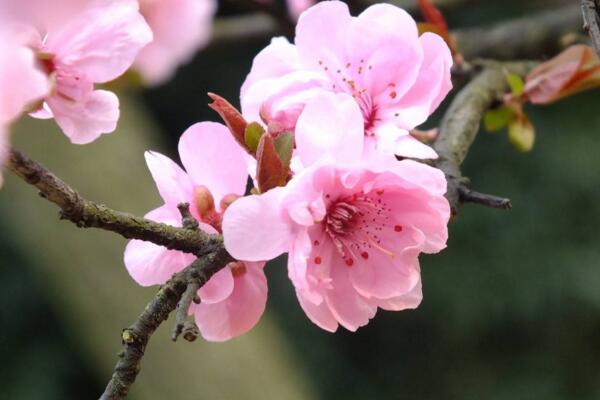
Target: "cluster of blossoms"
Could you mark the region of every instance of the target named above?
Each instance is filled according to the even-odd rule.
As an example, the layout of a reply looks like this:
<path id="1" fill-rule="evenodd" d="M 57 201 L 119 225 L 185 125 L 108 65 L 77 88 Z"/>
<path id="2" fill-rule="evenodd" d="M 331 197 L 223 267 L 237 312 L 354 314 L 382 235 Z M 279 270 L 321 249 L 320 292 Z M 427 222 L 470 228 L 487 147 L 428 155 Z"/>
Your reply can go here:
<path id="1" fill-rule="evenodd" d="M 419 162 L 398 158 L 436 158 L 435 150 L 410 135 L 410 130 L 425 121 L 450 90 L 451 51 L 440 37 L 429 32 L 419 36 L 415 21 L 404 11 L 386 3 L 372 6 L 354 18 L 342 1 L 321 1 L 300 14 L 315 1 L 289 1 L 291 13 L 299 16 L 294 43 L 279 37 L 257 55 L 241 91 L 241 113 L 215 94 L 213 105 L 228 125 L 209 122 L 194 124 L 180 137 L 179 153 L 184 169 L 160 153 L 148 152 L 145 158 L 164 204 L 145 215 L 150 219 L 181 227 L 180 203 L 190 203 L 190 212 L 205 233 L 223 235 L 226 249 L 237 260 L 223 267 L 197 292 L 201 302 L 189 307 L 204 338 L 220 342 L 250 331 L 264 313 L 267 297 L 266 262 L 288 252 L 288 273 L 302 308 L 313 323 L 331 332 L 340 325 L 353 332 L 373 318 L 378 308 L 395 311 L 417 307 L 422 299 L 419 253 L 436 253 L 445 247 L 450 209 L 445 197 L 446 183 L 443 172 Z M 115 129 L 119 115 L 119 101 L 114 93 L 94 87 L 115 79 L 133 66 L 150 85 L 164 81 L 207 40 L 209 21 L 215 12 L 216 0 L 61 0 L 60 6 L 44 0 L 0 1 L 0 157 L 6 157 L 7 126 L 24 111 L 36 118 L 53 118 L 73 144 L 86 144 Z M 192 262 L 195 256 L 133 239 L 125 250 L 125 264 L 132 277 L 141 285 L 160 285 Z M 255 187 L 249 197 L 245 193 L 249 175 Z"/>
<path id="2" fill-rule="evenodd" d="M 180 226 L 182 221 L 176 204 L 186 202 L 205 233 L 223 233 L 226 249 L 238 261 L 228 264 L 199 290 L 200 303 L 189 308 L 206 340 L 223 341 L 251 330 L 264 312 L 267 296 L 264 262 L 288 252 L 288 273 L 302 308 L 313 323 L 330 332 L 341 326 L 353 331 L 368 323 L 378 309 L 400 310 L 418 307 L 422 297 L 419 261 L 420 253 L 435 253 L 445 248 L 450 208 L 445 196 L 446 180 L 442 171 L 412 160 L 397 160 L 397 155 L 414 158 L 436 158 L 434 150 L 410 136 L 408 131 L 425 120 L 450 90 L 451 54 L 445 43 L 433 33 L 419 36 L 415 22 L 405 11 L 390 5 L 373 5 L 356 18 L 351 16 L 344 2 L 329 1 L 317 3 L 299 16 L 294 45 L 279 37 L 257 55 L 241 92 L 242 114 L 215 94 L 213 105 L 228 125 L 204 122 L 194 125 L 181 136 L 178 149 L 185 171 L 167 157 L 150 151 L 145 158 L 165 204 L 147 214 L 147 218 Z M 142 285 L 161 284 L 193 261 L 193 256 L 134 240 L 127 247 L 124 261 L 132 277 Z M 254 183 L 253 195 L 244 196 L 248 174 Z"/>
<path id="3" fill-rule="evenodd" d="M 57 2 L 42 0 L 0 0 L 0 163 L 5 157 L 8 139 L 7 126 L 25 111 L 35 118 L 53 118 L 71 142 L 78 144 L 90 143 L 101 135 L 115 131 L 119 117 L 119 100 L 115 94 L 106 90 L 96 90 L 95 85 L 109 82 L 117 78 L 133 66 L 149 84 L 158 84 L 169 78 L 178 65 L 188 60 L 198 48 L 206 43 L 210 35 L 210 23 L 216 8 L 216 0 L 102 0 L 61 0 Z"/>

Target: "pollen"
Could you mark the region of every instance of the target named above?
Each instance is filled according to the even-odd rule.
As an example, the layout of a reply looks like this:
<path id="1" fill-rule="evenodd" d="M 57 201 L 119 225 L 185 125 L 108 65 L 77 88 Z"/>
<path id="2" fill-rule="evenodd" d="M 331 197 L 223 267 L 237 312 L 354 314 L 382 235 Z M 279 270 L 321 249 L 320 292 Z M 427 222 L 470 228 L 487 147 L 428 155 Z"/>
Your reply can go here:
<path id="1" fill-rule="evenodd" d="M 320 256 L 318 256 L 314 258 L 314 263 L 318 265 L 321 264 L 322 260 Z"/>
<path id="2" fill-rule="evenodd" d="M 395 231 L 398 232 L 402 232 L 403 229 L 401 225 L 395 225 L 394 228 Z"/>

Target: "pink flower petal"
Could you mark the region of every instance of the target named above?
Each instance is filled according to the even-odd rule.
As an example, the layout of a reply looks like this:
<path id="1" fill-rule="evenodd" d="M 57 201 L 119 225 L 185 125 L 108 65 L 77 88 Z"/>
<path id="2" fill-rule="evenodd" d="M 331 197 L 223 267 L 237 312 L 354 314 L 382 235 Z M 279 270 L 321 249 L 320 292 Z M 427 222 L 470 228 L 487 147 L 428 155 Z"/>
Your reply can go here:
<path id="1" fill-rule="evenodd" d="M 316 0 L 287 0 L 287 3 L 290 14 L 294 19 L 298 19 L 301 13 L 316 3 Z"/>
<path id="2" fill-rule="evenodd" d="M 180 203 L 185 202 L 189 202 L 193 197 L 193 185 L 187 174 L 175 163 L 167 157 L 159 153 L 148 151 L 145 155 L 146 162 L 149 169 L 155 182 L 159 192 L 165 203 L 175 207 Z"/>
<path id="3" fill-rule="evenodd" d="M 220 303 L 230 296 L 234 288 L 234 279 L 230 268 L 225 267 L 212 276 L 208 282 L 199 289 L 198 294 L 202 302 L 208 304 Z"/>
<path id="4" fill-rule="evenodd" d="M 128 1 L 110 1 L 96 3 L 57 30 L 49 32 L 46 50 L 56 55 L 56 61 L 59 68 L 65 66 L 84 73 L 92 82 L 103 83 L 115 79 L 126 71 L 131 65 L 140 50 L 152 40 L 152 32 L 142 16 L 138 12 L 136 2 Z"/>
<path id="5" fill-rule="evenodd" d="M 423 123 L 427 118 L 438 106 L 452 88 L 450 69 L 453 63 L 450 50 L 442 38 L 435 34 L 427 32 L 419 38 L 424 52 L 424 59 L 416 82 L 404 96 L 397 102 L 390 101 L 390 105 L 383 115 L 390 116 L 394 115 L 404 128 L 411 129 Z M 382 100 L 387 100 L 384 95 Z"/>
<path id="6" fill-rule="evenodd" d="M 423 56 L 423 52 L 418 41 L 418 30 L 415 22 L 409 14 L 401 8 L 388 4 L 375 4 L 367 9 L 356 18 L 352 20 L 352 28 L 349 32 L 347 42 L 349 47 L 347 51 L 353 58 L 349 61 L 358 66 L 362 63 L 363 71 L 354 76 L 363 79 L 363 86 L 369 88 L 369 93 L 374 97 L 385 91 L 387 96 L 392 84 L 395 98 L 401 97 L 415 82 Z"/>
<path id="7" fill-rule="evenodd" d="M 127 270 L 135 281 L 142 286 L 147 286 L 161 284 L 165 283 L 174 274 L 178 272 L 194 261 L 195 257 L 194 255 L 167 249 L 149 242 L 137 240 L 132 240 L 127 245 L 124 256 L 124 260 Z M 158 208 L 148 213 L 145 217 L 154 221 L 168 223 L 176 226 L 180 226 L 178 219 L 177 210 L 172 207 L 166 205 Z"/>
<path id="8" fill-rule="evenodd" d="M 340 56 L 344 56 L 346 49 L 346 38 L 352 20 L 347 5 L 340 1 L 325 1 L 317 4 L 304 12 L 300 17 L 297 24 L 295 41 L 302 63 L 319 68 L 324 65 L 333 71 L 344 66 L 345 61 Z"/>
<path id="9" fill-rule="evenodd" d="M 232 256 L 239 260 L 257 261 L 270 260 L 285 252 L 289 247 L 292 238 L 291 226 L 283 222 L 279 210 L 279 205 L 284 188 L 275 188 L 259 196 L 254 195 L 241 198 L 232 203 L 225 212 L 222 225 L 225 247 Z"/>
<path id="10" fill-rule="evenodd" d="M 116 128 L 119 115 L 119 101 L 117 97 L 114 93 L 103 90 L 95 90 L 86 94 L 80 99 L 76 101 L 60 96 L 52 96 L 47 99 L 47 103 L 52 112 L 57 123 L 74 144 L 86 144 L 93 141 L 103 134 L 113 132 Z"/>
<path id="11" fill-rule="evenodd" d="M 325 156 L 329 156 L 338 163 L 351 163 L 360 159 L 363 151 L 364 133 L 363 126 L 364 122 L 360 109 L 352 97 L 344 93 L 336 94 L 323 92 L 321 95 L 308 102 L 297 122 L 296 129 L 296 152 L 305 166 L 312 164 Z"/>
<path id="12" fill-rule="evenodd" d="M 189 62 L 197 50 L 206 45 L 210 39 L 212 28 L 212 20 L 216 10 L 217 2 L 213 0 L 140 0 L 140 11 L 151 28 L 155 39 L 148 45 L 144 47 L 136 59 L 134 66 L 142 75 L 145 82 L 152 85 L 160 84 L 171 77 L 179 65 Z"/>
<path id="13" fill-rule="evenodd" d="M 351 331 L 355 331 L 360 327 L 366 325 L 376 314 L 377 308 L 369 303 L 355 291 L 350 281 L 348 268 L 341 258 L 333 258 L 333 264 L 331 270 L 332 285 L 333 289 L 327 292 L 325 299 L 332 313 L 338 322 L 347 329 Z"/>
<path id="14" fill-rule="evenodd" d="M 300 290 L 296 290 L 296 294 L 301 307 L 311 321 L 318 326 L 323 329 L 330 332 L 335 332 L 338 327 L 338 323 L 328 307 L 325 301 L 322 301 L 318 304 L 313 303 L 310 299 L 305 297 L 304 292 Z"/>
<path id="15" fill-rule="evenodd" d="M 391 251 L 393 255 L 388 255 L 376 250 L 365 252 L 357 257 L 353 265 L 349 270 L 351 282 L 358 293 L 367 298 L 375 297 L 380 299 L 400 296 L 410 291 L 420 279 L 418 256 L 420 251 L 420 245 L 423 241 L 421 233 L 419 243 L 415 243 L 408 227 L 405 227 L 402 233 L 392 232 L 386 236 L 381 237 L 382 242 L 381 246 Z"/>
<path id="16" fill-rule="evenodd" d="M 413 309 L 417 308 L 420 304 L 423 298 L 422 291 L 422 283 L 420 279 L 411 291 L 403 295 L 387 299 L 369 299 L 369 302 L 385 310 L 392 311 L 400 311 L 408 309 Z"/>
<path id="17" fill-rule="evenodd" d="M 0 32 L 0 123 L 5 123 L 13 120 L 22 112 L 24 107 L 29 103 L 42 98 L 46 93 L 48 89 L 48 85 L 47 80 L 44 74 L 36 68 L 35 58 L 32 50 L 19 43 L 18 38 L 11 33 Z"/>
<path id="18" fill-rule="evenodd" d="M 264 79 L 280 77 L 295 70 L 299 64 L 297 51 L 295 45 L 291 44 L 283 37 L 277 37 L 272 39 L 270 44 L 257 54 L 253 61 L 251 70 L 243 84 L 241 90 L 241 97 L 244 98 L 247 90 L 255 83 Z"/>
<path id="19" fill-rule="evenodd" d="M 322 86 L 326 85 L 321 74 L 312 72 L 300 71 L 290 73 L 280 78 L 264 79 L 257 82 L 249 87 L 241 98 L 242 109 L 244 117 L 249 121 L 263 121 L 269 123 L 277 123 L 281 129 L 293 132 L 295 130 L 296 122 L 306 103 L 319 94 L 323 92 Z"/>
<path id="20" fill-rule="evenodd" d="M 5 126 L 2 124 L 0 124 L 0 188 L 3 183 L 2 170 L 8 156 L 8 133 Z"/>
<path id="21" fill-rule="evenodd" d="M 244 195 L 248 177 L 247 170 L 247 165 L 244 155 L 244 151 L 237 143 L 227 128 L 222 124 L 211 122 L 201 122 L 193 125 L 184 132 L 179 141 L 179 154 L 188 174 L 195 185 L 204 185 L 210 190 L 217 204 L 224 195 L 231 194 Z"/>
<path id="22" fill-rule="evenodd" d="M 437 159 L 438 155 L 433 148 L 421 142 L 417 139 L 409 135 L 407 135 L 402 137 L 397 140 L 394 146 L 394 154 L 404 157 L 412 157 L 422 159 Z"/>
<path id="23" fill-rule="evenodd" d="M 267 282 L 263 270 L 264 263 L 251 263 L 245 262 L 246 271 L 239 276 L 234 277 L 234 288 L 229 297 L 222 302 L 211 304 L 204 303 L 193 305 L 190 311 L 194 313 L 196 322 L 202 335 L 206 340 L 222 342 L 245 333 L 255 326 L 264 312 L 267 298 Z"/>

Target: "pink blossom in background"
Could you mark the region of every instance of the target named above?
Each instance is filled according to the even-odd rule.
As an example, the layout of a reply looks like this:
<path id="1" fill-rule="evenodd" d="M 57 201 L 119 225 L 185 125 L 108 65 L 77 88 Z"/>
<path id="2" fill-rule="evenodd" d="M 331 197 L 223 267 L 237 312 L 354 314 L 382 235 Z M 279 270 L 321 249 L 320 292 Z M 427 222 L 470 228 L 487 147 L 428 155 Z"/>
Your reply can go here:
<path id="1" fill-rule="evenodd" d="M 178 203 L 188 202 L 193 216 L 198 220 L 203 231 L 213 234 L 220 233 L 222 213 L 231 201 L 244 194 L 247 180 L 247 168 L 244 153 L 224 125 L 210 122 L 194 124 L 181 137 L 179 143 L 179 154 L 185 170 L 163 155 L 153 152 L 146 153 L 146 160 L 164 204 L 147 214 L 145 218 L 181 227 L 181 216 L 177 208 Z M 206 340 L 223 341 L 245 333 L 257 323 L 265 309 L 267 294 L 267 284 L 263 269 L 265 262 L 243 262 L 237 261 L 220 270 L 197 292 L 202 302 L 189 308 L 194 314 L 202 335 Z M 175 273 L 183 269 L 195 259 L 193 255 L 167 249 L 149 242 L 133 240 L 127 246 L 124 258 L 127 269 L 136 282 L 145 286 L 165 283 Z"/>
<path id="2" fill-rule="evenodd" d="M 217 6 L 216 0 L 140 0 L 140 11 L 150 26 L 154 34 L 154 40 L 140 52 L 135 62 L 134 66 L 141 74 L 146 83 L 152 85 L 160 84 L 171 78 L 179 65 L 189 62 L 196 52 L 207 44 L 211 36 L 213 19 Z"/>
<path id="3" fill-rule="evenodd" d="M 291 15 L 294 19 L 298 19 L 302 12 L 304 11 L 316 3 L 316 0 L 287 0 L 288 9 Z"/>
<path id="4" fill-rule="evenodd" d="M 235 257 L 252 261 L 269 260 L 288 251 L 288 272 L 301 306 L 311 320 L 325 330 L 335 331 L 339 324 L 352 331 L 368 323 L 379 308 L 395 311 L 418 307 L 422 297 L 418 257 L 421 252 L 434 253 L 445 248 L 450 208 L 445 196 L 446 182 L 444 174 L 440 170 L 410 160 L 398 161 L 392 155 L 369 153 L 363 157 L 366 141 L 362 125 L 354 123 L 361 120 L 361 110 L 348 94 L 321 94 L 309 102 L 298 119 L 296 130 L 296 156 L 303 167 L 286 186 L 273 189 L 263 194 L 244 197 L 236 201 L 226 210 L 222 224 L 226 249 Z"/>
<path id="5" fill-rule="evenodd" d="M 295 44 L 290 44 L 285 38 L 274 38 L 272 43 L 257 55 L 241 91 L 242 112 L 248 121 L 262 119 L 274 129 L 293 130 L 297 119 L 308 99 L 323 91 L 347 93 L 354 97 L 362 112 L 367 145 L 402 156 L 424 158 L 433 158 L 437 156 L 432 149 L 409 135 L 409 130 L 424 122 L 442 101 L 451 88 L 450 70 L 452 63 L 451 53 L 442 38 L 432 33 L 426 33 L 419 37 L 416 23 L 403 9 L 387 4 L 375 4 L 356 17 L 351 16 L 346 5 L 340 1 L 319 2 L 300 16 L 296 29 Z"/>
<path id="6" fill-rule="evenodd" d="M 53 118 L 73 143 L 80 144 L 88 143 L 96 139 L 102 134 L 114 131 L 119 117 L 119 102 L 117 96 L 110 91 L 93 89 L 95 84 L 109 82 L 122 74 L 130 67 L 141 48 L 151 41 L 152 33 L 137 8 L 137 2 L 126 0 L 121 1 L 91 1 L 83 10 L 78 8 L 68 18 L 61 15 L 61 23 L 57 24 L 55 19 L 49 15 L 48 23 L 40 26 L 37 21 L 32 21 L 40 31 L 32 32 L 33 37 L 31 43 L 41 64 L 54 83 L 51 93 L 46 97 L 43 107 L 31 115 L 38 118 Z"/>
<path id="7" fill-rule="evenodd" d="M 0 18 L 0 40 L 0 167 L 4 164 L 8 150 L 8 132 L 7 125 L 19 116 L 27 106 L 40 99 L 47 93 L 48 83 L 45 75 L 36 67 L 35 58 L 32 50 L 25 46 L 24 38 L 19 31 L 10 29 L 11 22 Z M 0 174 L 0 186 L 2 183 L 2 178 Z"/>

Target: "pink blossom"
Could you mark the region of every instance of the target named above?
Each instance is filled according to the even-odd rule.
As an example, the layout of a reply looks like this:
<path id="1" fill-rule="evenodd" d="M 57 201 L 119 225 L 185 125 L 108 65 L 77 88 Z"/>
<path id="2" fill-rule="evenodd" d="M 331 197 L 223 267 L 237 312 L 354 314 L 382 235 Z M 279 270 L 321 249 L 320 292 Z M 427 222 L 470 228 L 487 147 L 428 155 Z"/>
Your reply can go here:
<path id="1" fill-rule="evenodd" d="M 152 29 L 154 36 L 154 40 L 140 52 L 135 62 L 134 66 L 141 74 L 146 83 L 153 85 L 160 84 L 172 76 L 179 65 L 189 62 L 196 51 L 206 45 L 210 39 L 212 28 L 212 21 L 217 7 L 216 0 L 140 0 L 140 11 Z"/>
<path id="2" fill-rule="evenodd" d="M 25 106 L 43 97 L 49 88 L 46 77 L 37 67 L 33 51 L 25 45 L 24 37 L 17 31 L 1 30 L 0 35 L 0 123 L 10 122 L 23 112 Z"/>
<path id="3" fill-rule="evenodd" d="M 294 19 L 298 19 L 302 12 L 304 11 L 316 3 L 316 0 L 287 0 L 288 9 L 290 13 Z"/>
<path id="4" fill-rule="evenodd" d="M 94 89 L 94 84 L 109 82 L 122 74 L 130 67 L 141 48 L 151 41 L 152 33 L 137 9 L 137 2 L 125 0 L 121 1 L 92 1 L 82 10 L 78 10 L 57 24 L 55 18 L 49 19 L 32 41 L 38 58 L 48 74 L 54 82 L 53 90 L 45 99 L 44 107 L 31 115 L 38 118 L 53 118 L 73 143 L 82 144 L 91 142 L 102 134 L 114 131 L 119 117 L 119 102 L 117 96 L 110 91 Z"/>
<path id="5" fill-rule="evenodd" d="M 0 20 L 0 24 L 5 25 L 0 28 L 0 166 L 4 165 L 8 151 L 8 132 L 7 125 L 19 116 L 27 106 L 44 96 L 49 88 L 45 75 L 36 67 L 34 54 L 25 44 L 22 36 L 16 31 L 8 28 L 11 21 Z M 2 183 L 2 178 L 0 174 L 0 186 Z"/>
<path id="6" fill-rule="evenodd" d="M 221 231 L 222 213 L 231 201 L 244 194 L 247 176 L 244 152 L 234 140 L 225 126 L 216 123 L 206 122 L 193 125 L 180 137 L 179 152 L 185 171 L 167 157 L 155 152 L 146 152 L 146 161 L 165 204 L 145 215 L 149 219 L 181 227 L 181 217 L 176 205 L 183 202 L 189 203 L 191 213 L 199 222 L 201 229 L 208 233 L 215 234 Z M 223 341 L 245 333 L 257 323 L 264 310 L 267 296 L 267 284 L 263 270 L 264 262 L 245 262 L 237 261 L 230 264 L 214 275 L 198 292 L 202 304 L 192 306 L 189 311 L 194 314 L 203 337 L 212 341 Z M 193 255 L 167 249 L 148 242 L 133 240 L 127 246 L 124 258 L 129 273 L 138 283 L 145 286 L 165 283 L 174 273 L 183 269 L 195 259 Z"/>
<path id="7" fill-rule="evenodd" d="M 391 155 L 369 153 L 361 159 L 366 142 L 361 125 L 352 122 L 361 117 L 360 109 L 347 94 L 323 94 L 310 101 L 298 119 L 296 130 L 296 156 L 304 167 L 283 187 L 273 189 L 261 195 L 248 196 L 235 201 L 226 211 L 222 225 L 226 249 L 235 257 L 251 261 L 270 260 L 288 251 L 288 272 L 301 306 L 312 321 L 325 330 L 335 331 L 339 324 L 352 331 L 366 324 L 375 314 L 378 307 L 387 310 L 400 310 L 418 307 L 422 297 L 418 256 L 421 252 L 434 253 L 445 248 L 450 208 L 445 196 L 446 179 L 440 170 L 410 160 L 398 161 Z"/>
<path id="8" fill-rule="evenodd" d="M 282 38 L 275 38 L 272 43 L 257 55 L 241 91 L 242 112 L 249 121 L 261 118 L 275 129 L 294 129 L 297 118 L 307 101 L 321 91 L 342 92 L 352 95 L 362 111 L 365 133 L 371 146 L 375 145 L 382 150 L 409 157 L 430 158 L 437 157 L 434 151 L 409 135 L 408 131 L 425 121 L 441 102 L 451 88 L 450 70 L 452 59 L 450 51 L 441 37 L 428 32 L 419 37 L 416 23 L 404 10 L 388 4 L 378 4 L 370 7 L 357 17 L 351 17 L 347 7 L 342 1 L 326 1 L 317 4 L 302 14 L 296 28 L 295 45 Z"/>

